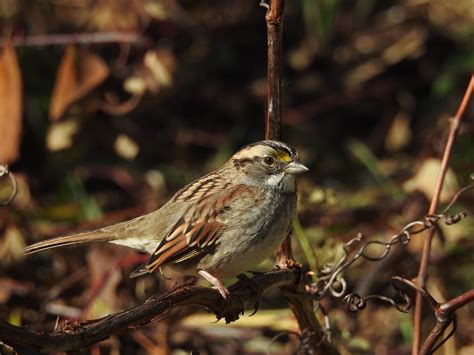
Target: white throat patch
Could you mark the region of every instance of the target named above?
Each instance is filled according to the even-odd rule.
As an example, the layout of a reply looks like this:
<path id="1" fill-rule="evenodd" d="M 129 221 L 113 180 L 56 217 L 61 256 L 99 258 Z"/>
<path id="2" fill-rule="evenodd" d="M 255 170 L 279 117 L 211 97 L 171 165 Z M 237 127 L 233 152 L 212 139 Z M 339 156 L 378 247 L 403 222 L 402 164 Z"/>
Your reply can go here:
<path id="1" fill-rule="evenodd" d="M 282 173 L 280 174 L 271 174 L 265 181 L 266 184 L 272 187 L 277 187 L 279 183 L 280 183 L 284 176 L 284 174 Z"/>

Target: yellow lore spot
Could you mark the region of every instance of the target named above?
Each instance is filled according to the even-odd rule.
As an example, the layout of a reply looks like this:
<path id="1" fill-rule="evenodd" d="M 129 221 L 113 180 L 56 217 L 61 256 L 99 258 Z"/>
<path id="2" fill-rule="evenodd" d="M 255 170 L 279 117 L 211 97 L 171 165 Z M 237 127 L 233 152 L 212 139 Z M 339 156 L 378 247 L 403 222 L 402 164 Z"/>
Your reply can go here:
<path id="1" fill-rule="evenodd" d="M 286 153 L 285 153 L 282 152 L 277 154 L 277 158 L 281 161 L 286 162 L 290 162 L 292 160 L 290 155 Z"/>

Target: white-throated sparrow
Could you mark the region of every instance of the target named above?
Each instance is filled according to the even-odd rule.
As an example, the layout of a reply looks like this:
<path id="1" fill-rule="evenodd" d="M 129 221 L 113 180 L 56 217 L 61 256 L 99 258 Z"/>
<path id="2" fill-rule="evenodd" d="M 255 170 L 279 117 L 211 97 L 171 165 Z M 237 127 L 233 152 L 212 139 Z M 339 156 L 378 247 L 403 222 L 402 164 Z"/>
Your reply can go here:
<path id="1" fill-rule="evenodd" d="M 26 254 L 66 245 L 102 241 L 121 245 L 147 252 L 151 255 L 147 262 L 130 275 L 132 277 L 155 271 L 166 264 L 186 275 L 201 275 L 214 285 L 225 299 L 229 293 L 219 279 L 241 274 L 258 264 L 271 254 L 289 233 L 296 210 L 297 199 L 295 175 L 309 170 L 300 163 L 298 154 L 295 149 L 281 142 L 267 140 L 248 145 L 233 155 L 221 168 L 202 177 L 182 188 L 161 208 L 151 213 L 120 223 L 88 232 L 67 236 L 58 237 L 33 244 L 25 249 Z"/>

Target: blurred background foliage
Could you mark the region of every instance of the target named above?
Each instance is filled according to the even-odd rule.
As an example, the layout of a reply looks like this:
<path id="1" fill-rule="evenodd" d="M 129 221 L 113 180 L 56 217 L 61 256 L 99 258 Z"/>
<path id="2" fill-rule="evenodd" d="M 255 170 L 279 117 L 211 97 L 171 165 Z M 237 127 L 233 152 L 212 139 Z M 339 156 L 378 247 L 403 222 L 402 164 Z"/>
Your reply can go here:
<path id="1" fill-rule="evenodd" d="M 36 1 L 0 0 L 0 163 L 9 164 L 19 183 L 20 193 L 12 204 L 0 208 L 0 304 L 9 305 L 1 318 L 39 330 L 52 330 L 57 319 L 90 319 L 130 307 L 180 281 L 176 276 L 170 282 L 154 274 L 131 280 L 128 275 L 144 257 L 118 246 L 100 245 L 46 252 L 26 258 L 21 256 L 22 246 L 47 237 L 114 223 L 157 209 L 177 188 L 223 163 L 240 146 L 263 138 L 266 85 L 266 36 L 265 11 L 256 1 L 122 0 L 48 0 Z M 300 217 L 293 242 L 297 259 L 316 271 L 341 254 L 341 246 L 361 231 L 369 238 L 389 238 L 407 222 L 424 217 L 432 194 L 449 125 L 474 67 L 474 8 L 471 0 L 410 0 L 388 1 L 358 0 L 300 0 L 287 2 L 284 36 L 283 140 L 297 147 L 311 171 L 301 179 Z M 280 293 L 265 294 L 260 312 L 231 325 L 215 324 L 206 312 L 191 315 L 190 309 L 175 310 L 161 322 L 100 343 L 92 349 L 93 353 L 123 353 L 182 354 L 194 349 L 204 354 L 291 353 L 297 346 L 296 325 Z M 343 353 L 409 354 L 412 331 L 410 317 L 383 305 L 372 304 L 358 315 L 349 314 L 338 300 L 325 299 L 333 325 L 333 337 Z M 445 229 L 435 243 L 428 287 L 438 300 L 451 298 L 474 287 L 474 220 L 469 219 Z M 381 263 L 360 263 L 346 275 L 352 289 L 364 294 L 392 294 L 390 276 L 415 277 L 418 267 L 421 237 L 415 238 L 407 247 L 399 247 Z M 460 186 L 467 184 L 474 169 L 473 111 L 471 103 L 457 139 L 442 201 L 446 202 Z M 461 308 L 457 333 L 439 353 L 468 355 L 474 351 L 474 306 Z M 473 193 L 461 199 L 455 208 L 473 213 Z M 0 196 L 10 194 L 8 180 L 0 180 Z M 425 328 L 433 324 L 433 317 L 426 311 Z M 271 269 L 271 259 L 257 269 Z"/>

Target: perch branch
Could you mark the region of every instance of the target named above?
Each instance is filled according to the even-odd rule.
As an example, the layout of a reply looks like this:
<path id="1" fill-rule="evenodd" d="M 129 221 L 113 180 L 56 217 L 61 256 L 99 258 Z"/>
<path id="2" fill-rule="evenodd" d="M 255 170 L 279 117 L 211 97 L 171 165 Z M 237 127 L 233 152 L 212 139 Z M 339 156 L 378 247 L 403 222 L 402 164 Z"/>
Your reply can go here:
<path id="1" fill-rule="evenodd" d="M 431 215 L 435 213 L 439 203 L 439 200 L 453 146 L 461 121 L 474 88 L 474 75 L 472 75 L 470 81 L 460 105 L 454 117 L 451 122 L 450 130 L 443 155 L 440 172 L 436 185 L 434 194 L 430 205 L 428 214 Z M 422 254 L 417 279 L 417 283 L 419 287 L 424 288 L 426 283 L 427 271 L 431 250 L 431 246 L 434 233 L 434 229 L 430 229 L 427 233 L 423 243 Z M 417 293 L 414 314 L 414 336 L 412 346 L 412 355 L 417 355 L 420 347 L 422 311 L 421 304 L 423 299 L 420 293 Z"/>
<path id="2" fill-rule="evenodd" d="M 17 349 L 46 352 L 78 350 L 135 327 L 141 326 L 166 316 L 171 309 L 183 306 L 198 305 L 206 308 L 215 313 L 219 318 L 223 318 L 228 322 L 236 321 L 243 312 L 242 307 L 252 307 L 258 299 L 259 295 L 240 281 L 228 288 L 235 297 L 230 298 L 231 304 L 225 305 L 218 291 L 211 288 L 184 285 L 178 287 L 164 295 L 152 297 L 142 304 L 131 309 L 114 314 L 100 319 L 68 325 L 66 329 L 64 325 L 62 330 L 49 333 L 34 332 L 23 327 L 17 327 L 0 320 L 0 341 Z M 299 279 L 299 272 L 286 269 L 273 271 L 256 276 L 252 279 L 261 286 L 263 291 L 276 287 L 289 286 L 295 284 Z"/>

